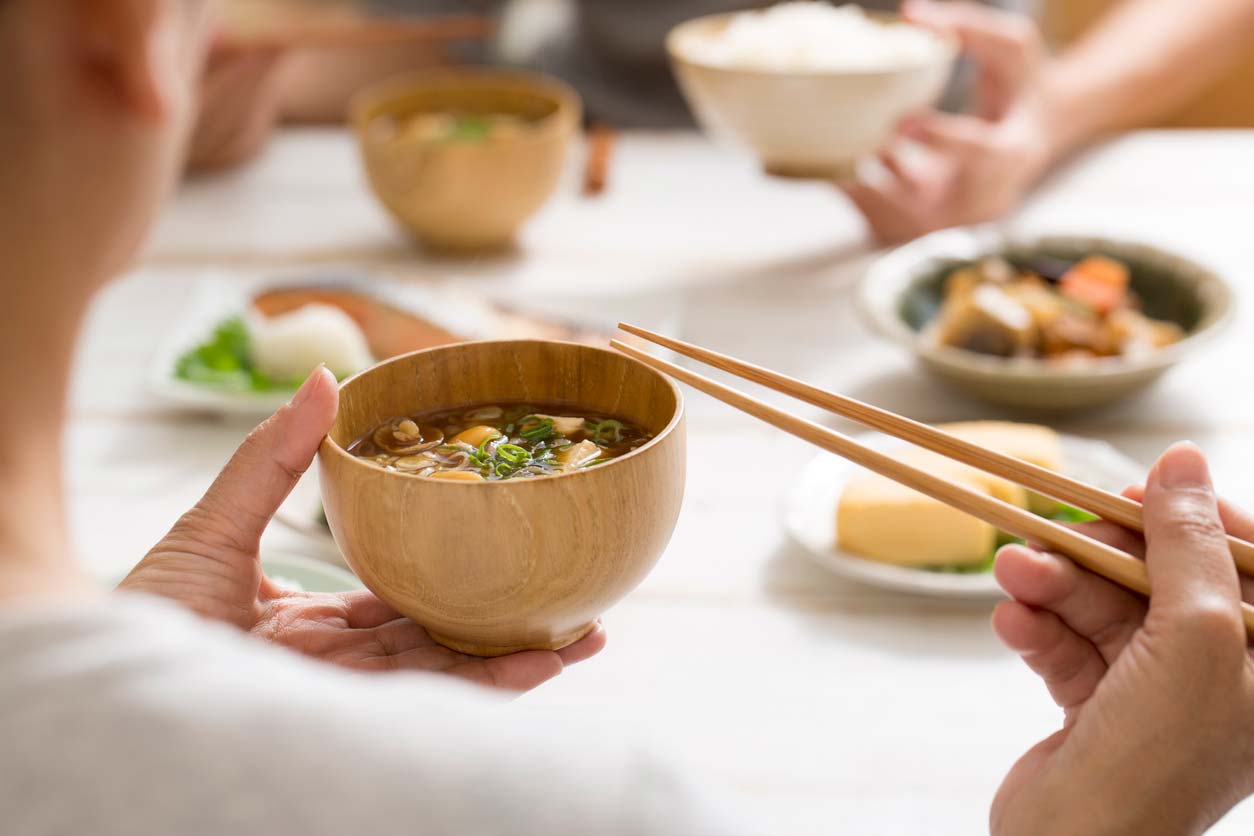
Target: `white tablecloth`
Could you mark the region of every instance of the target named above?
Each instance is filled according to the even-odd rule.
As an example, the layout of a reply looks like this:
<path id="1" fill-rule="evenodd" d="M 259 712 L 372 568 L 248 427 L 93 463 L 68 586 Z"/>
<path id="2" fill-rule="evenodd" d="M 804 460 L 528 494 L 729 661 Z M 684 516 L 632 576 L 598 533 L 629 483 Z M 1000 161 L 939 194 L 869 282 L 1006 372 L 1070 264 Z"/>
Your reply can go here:
<path id="1" fill-rule="evenodd" d="M 207 270 L 247 279 L 285 271 L 368 270 L 408 280 L 473 287 L 505 300 L 548 304 L 596 321 L 634 320 L 926 420 L 995 416 L 1000 413 L 950 393 L 922 375 L 902 352 L 868 334 L 853 309 L 852 290 L 870 257 L 858 218 L 831 187 L 767 179 L 748 159 L 691 135 L 629 135 L 620 142 L 607 194 L 593 201 L 578 196 L 574 169 L 555 200 L 527 227 L 518 253 L 472 264 L 425 259 L 409 246 L 367 193 L 349 137 L 339 130 L 303 130 L 282 134 L 259 162 L 238 172 L 186 185 L 164 218 L 142 266 L 99 298 L 80 348 L 68 445 L 73 528 L 81 558 L 105 574 L 129 566 L 203 490 L 248 427 L 240 422 L 175 410 L 151 397 L 143 384 L 159 342 Z M 606 615 L 611 644 L 605 653 L 523 699 L 538 712 L 619 710 L 767 818 L 774 834 L 974 834 L 985 828 L 988 802 L 1012 759 L 1059 724 L 1060 715 L 1033 676 L 997 643 L 987 625 L 988 608 L 914 598 L 843 582 L 805 560 L 780 529 L 779 497 L 811 450 L 696 393 L 690 393 L 689 487 L 679 527 L 658 568 L 637 592 Z M 1177 438 L 1191 438 L 1210 452 L 1222 491 L 1254 506 L 1254 321 L 1249 313 L 1254 259 L 1254 132 L 1152 132 L 1129 136 L 1089 154 L 1049 181 L 1011 223 L 1023 229 L 1126 235 L 1179 249 L 1213 264 L 1235 285 L 1242 308 L 1228 333 L 1138 401 L 1060 424 L 1066 431 L 1107 439 L 1144 464 Z M 1234 835 L 1254 829 L 1254 808 L 1242 808 L 1215 832 Z M 267 548 L 298 546 L 284 531 L 271 531 Z"/>

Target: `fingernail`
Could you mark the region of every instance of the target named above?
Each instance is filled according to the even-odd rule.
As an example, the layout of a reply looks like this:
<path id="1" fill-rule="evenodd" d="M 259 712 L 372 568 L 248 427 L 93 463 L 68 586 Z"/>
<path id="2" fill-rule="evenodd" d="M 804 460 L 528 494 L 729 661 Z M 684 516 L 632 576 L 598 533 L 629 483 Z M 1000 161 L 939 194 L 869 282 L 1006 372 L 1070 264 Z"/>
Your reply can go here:
<path id="1" fill-rule="evenodd" d="M 299 388 L 290 400 L 289 404 L 294 407 L 300 406 L 309 396 L 317 386 L 320 379 L 325 368 L 325 364 L 319 364 Z"/>
<path id="2" fill-rule="evenodd" d="M 1168 489 L 1209 487 L 1211 483 L 1207 461 L 1199 448 L 1191 442 L 1179 442 L 1168 449 L 1159 460 L 1157 467 L 1157 474 L 1159 485 Z"/>

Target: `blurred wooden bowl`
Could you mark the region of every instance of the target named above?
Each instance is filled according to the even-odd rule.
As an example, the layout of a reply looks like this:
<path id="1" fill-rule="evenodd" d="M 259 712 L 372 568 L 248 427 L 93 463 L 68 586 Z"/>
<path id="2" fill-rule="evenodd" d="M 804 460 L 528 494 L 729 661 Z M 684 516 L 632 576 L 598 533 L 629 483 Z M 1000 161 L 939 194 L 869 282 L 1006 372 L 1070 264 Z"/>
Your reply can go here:
<path id="1" fill-rule="evenodd" d="M 347 562 L 366 586 L 395 609 L 423 625 L 442 645 L 476 656 L 493 656 L 529 649 L 557 649 L 578 640 L 591 629 L 599 615 L 637 586 L 652 568 L 670 538 L 682 501 L 686 455 L 682 397 L 673 381 L 617 352 L 570 343 L 543 341 L 489 341 L 444 346 L 394 358 L 357 375 L 341 386 L 338 418 L 319 452 L 321 489 L 328 524 Z M 403 414 L 496 402 L 562 403 L 594 413 L 619 416 L 646 428 L 656 436 L 641 448 L 603 465 L 551 477 L 478 483 L 427 479 L 381 469 L 346 452 L 352 442 L 381 423 Z"/>
<path id="2" fill-rule="evenodd" d="M 834 179 L 851 175 L 857 159 L 877 152 L 891 136 L 896 125 L 906 115 L 938 100 L 950 75 L 957 52 L 957 42 L 939 33 L 932 33 L 937 43 L 934 59 L 920 63 L 907 63 L 885 70 L 857 70 L 772 71 L 705 64 L 694 47 L 701 40 L 716 37 L 739 14 L 759 14 L 751 11 L 712 15 L 685 22 L 669 32 L 666 45 L 679 85 L 702 127 L 712 135 L 746 146 L 756 153 L 768 173 L 784 177 Z M 872 17 L 886 23 L 896 19 L 885 14 Z"/>
<path id="3" fill-rule="evenodd" d="M 520 226 L 548 200 L 559 179 L 571 140 L 580 125 L 581 107 L 577 94 L 562 82 L 542 75 L 502 70 L 448 68 L 421 71 L 372 85 L 355 96 L 350 107 L 351 119 L 370 184 L 384 206 L 426 247 L 441 251 L 480 252 L 511 247 Z M 493 136 L 478 140 L 433 141 L 379 129 L 387 123 L 421 112 L 449 112 L 516 115 L 530 123 L 525 130 L 506 136 Z"/>

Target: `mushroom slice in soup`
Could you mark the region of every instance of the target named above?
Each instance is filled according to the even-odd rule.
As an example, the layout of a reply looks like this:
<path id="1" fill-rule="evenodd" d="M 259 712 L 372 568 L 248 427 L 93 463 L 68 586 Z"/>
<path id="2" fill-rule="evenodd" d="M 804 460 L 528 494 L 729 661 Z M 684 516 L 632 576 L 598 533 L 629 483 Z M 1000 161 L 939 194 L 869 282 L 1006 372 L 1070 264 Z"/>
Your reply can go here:
<path id="1" fill-rule="evenodd" d="M 398 470 L 409 472 L 415 472 L 440 466 L 440 462 L 425 453 L 413 455 L 400 457 L 391 463 Z"/>
<path id="2" fill-rule="evenodd" d="M 488 406 L 478 408 L 469 412 L 465 416 L 465 420 L 473 422 L 479 422 L 500 419 L 505 411 L 499 406 Z"/>
<path id="3" fill-rule="evenodd" d="M 432 448 L 442 443 L 445 435 L 437 428 L 418 424 L 409 418 L 402 418 L 384 425 L 377 429 L 371 439 L 380 449 L 395 455 L 409 456 Z"/>

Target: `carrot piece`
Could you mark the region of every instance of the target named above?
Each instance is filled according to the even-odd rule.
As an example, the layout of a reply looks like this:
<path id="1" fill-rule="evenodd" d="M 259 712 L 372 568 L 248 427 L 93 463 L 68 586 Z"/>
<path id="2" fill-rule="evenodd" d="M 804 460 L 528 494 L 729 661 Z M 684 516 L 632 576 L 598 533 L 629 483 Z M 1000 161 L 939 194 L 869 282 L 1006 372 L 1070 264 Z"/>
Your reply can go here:
<path id="1" fill-rule="evenodd" d="M 1120 262 L 1103 256 L 1092 255 L 1085 258 L 1071 267 L 1061 278 L 1059 288 L 1062 295 L 1085 305 L 1104 315 L 1126 304 L 1130 277 L 1127 266 Z"/>

